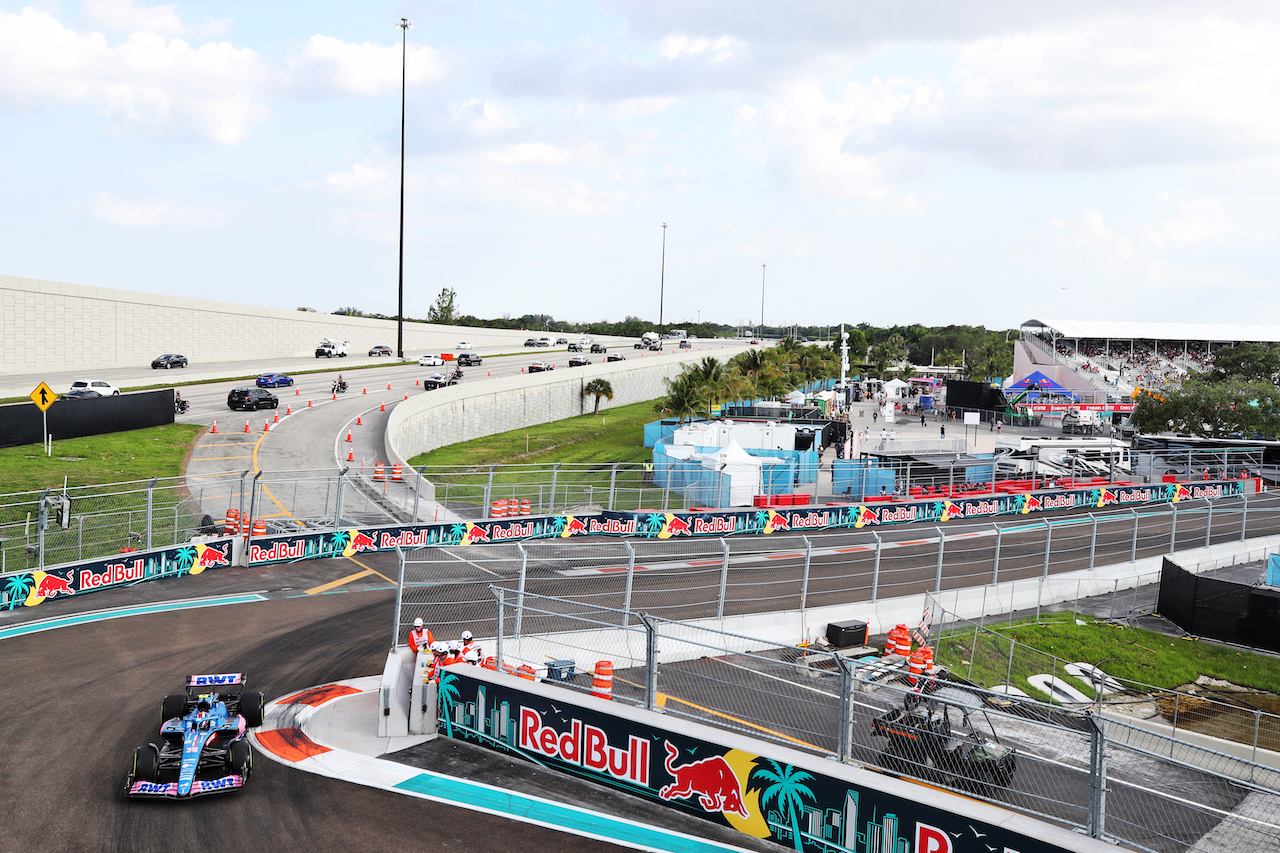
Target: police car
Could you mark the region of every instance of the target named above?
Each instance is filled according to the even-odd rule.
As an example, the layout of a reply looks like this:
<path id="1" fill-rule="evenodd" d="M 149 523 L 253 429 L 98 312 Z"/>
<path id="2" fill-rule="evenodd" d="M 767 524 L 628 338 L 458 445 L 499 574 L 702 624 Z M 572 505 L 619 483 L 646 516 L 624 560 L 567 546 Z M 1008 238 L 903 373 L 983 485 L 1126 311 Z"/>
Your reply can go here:
<path id="1" fill-rule="evenodd" d="M 263 721 L 264 698 L 261 692 L 243 690 L 246 680 L 244 673 L 190 675 L 185 693 L 165 696 L 161 711 L 160 744 L 150 743 L 136 748 L 126 780 L 125 794 L 133 798 L 184 799 L 239 790 L 247 781 L 251 768 L 251 749 L 245 737 L 246 729 L 259 727 Z"/>

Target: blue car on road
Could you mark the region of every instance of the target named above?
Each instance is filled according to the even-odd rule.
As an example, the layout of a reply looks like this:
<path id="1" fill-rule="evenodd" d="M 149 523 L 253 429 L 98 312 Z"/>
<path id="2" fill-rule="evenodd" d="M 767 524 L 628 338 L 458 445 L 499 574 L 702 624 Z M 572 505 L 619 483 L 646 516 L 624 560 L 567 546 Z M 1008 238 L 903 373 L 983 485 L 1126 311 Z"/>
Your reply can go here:
<path id="1" fill-rule="evenodd" d="M 245 737 L 246 730 L 263 724 L 264 698 L 261 692 L 243 690 L 246 680 L 244 673 L 190 675 L 185 693 L 166 696 L 162 704 L 161 744 L 149 743 L 136 749 L 132 766 L 126 778 L 125 793 L 134 798 L 183 799 L 212 794 L 232 792 L 244 787 L 251 771 L 251 749 Z"/>
<path id="2" fill-rule="evenodd" d="M 269 388 L 291 386 L 294 384 L 294 380 L 289 376 L 282 373 L 267 373 L 259 376 L 256 381 L 256 386 L 264 388 Z"/>

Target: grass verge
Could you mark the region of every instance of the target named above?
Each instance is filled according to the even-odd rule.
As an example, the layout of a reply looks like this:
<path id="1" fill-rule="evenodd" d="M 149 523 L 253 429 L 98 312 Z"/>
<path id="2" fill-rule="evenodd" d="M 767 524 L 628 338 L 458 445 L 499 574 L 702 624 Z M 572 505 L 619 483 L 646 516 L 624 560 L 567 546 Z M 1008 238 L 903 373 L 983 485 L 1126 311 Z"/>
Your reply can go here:
<path id="1" fill-rule="evenodd" d="M 179 476 L 182 472 L 182 461 L 192 443 L 204 427 L 188 424 L 173 424 L 110 434 L 58 440 L 53 443 L 53 456 L 47 457 L 40 445 L 25 445 L 0 449 L 0 493 L 35 491 L 46 488 L 61 490 L 64 484 L 75 486 Z"/>

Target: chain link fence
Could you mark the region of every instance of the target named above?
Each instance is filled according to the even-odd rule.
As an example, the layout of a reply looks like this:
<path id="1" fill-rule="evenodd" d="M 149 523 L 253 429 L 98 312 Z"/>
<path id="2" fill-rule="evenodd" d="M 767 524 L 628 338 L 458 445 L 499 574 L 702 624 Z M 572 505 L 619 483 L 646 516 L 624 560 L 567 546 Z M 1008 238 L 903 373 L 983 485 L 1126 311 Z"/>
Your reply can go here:
<path id="1" fill-rule="evenodd" d="M 920 693 L 909 681 L 904 665 L 885 667 L 881 658 L 849 658 L 837 652 L 792 646 L 575 598 L 540 595 L 518 586 L 476 583 L 470 614 L 493 629 L 497 648 L 484 650 L 511 666 L 553 667 L 572 676 L 554 683 L 572 691 L 589 692 L 597 661 L 613 663 L 612 697 L 617 701 L 664 712 L 842 761 L 860 764 L 1007 807 L 1137 849 L 1162 852 L 1219 850 L 1227 837 L 1230 849 L 1263 849 L 1280 839 L 1280 775 L 1272 768 L 1204 744 L 1193 744 L 1097 713 L 1092 707 L 1063 708 L 1030 701 L 1015 702 L 958 678 L 935 692 Z M 927 703 L 929 714 L 945 716 L 945 735 L 936 748 L 903 749 L 878 734 L 876 721 Z M 947 756 L 952 741 L 969 750 L 1013 749 L 1017 767 L 1005 784 Z"/>

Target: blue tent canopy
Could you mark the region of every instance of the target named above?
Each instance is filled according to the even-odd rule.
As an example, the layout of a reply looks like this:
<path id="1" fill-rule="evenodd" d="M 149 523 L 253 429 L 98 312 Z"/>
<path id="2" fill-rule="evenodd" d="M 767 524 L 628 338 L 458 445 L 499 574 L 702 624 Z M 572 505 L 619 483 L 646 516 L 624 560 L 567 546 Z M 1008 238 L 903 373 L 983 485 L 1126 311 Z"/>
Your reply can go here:
<path id="1" fill-rule="evenodd" d="M 1017 382 L 1013 383 L 1005 389 L 1006 394 L 1015 395 L 1026 390 L 1034 385 L 1039 390 L 1031 391 L 1027 394 L 1025 399 L 1030 400 L 1036 399 L 1040 393 L 1050 393 L 1069 397 L 1074 400 L 1079 399 L 1076 395 L 1041 372 L 1035 371 Z"/>

